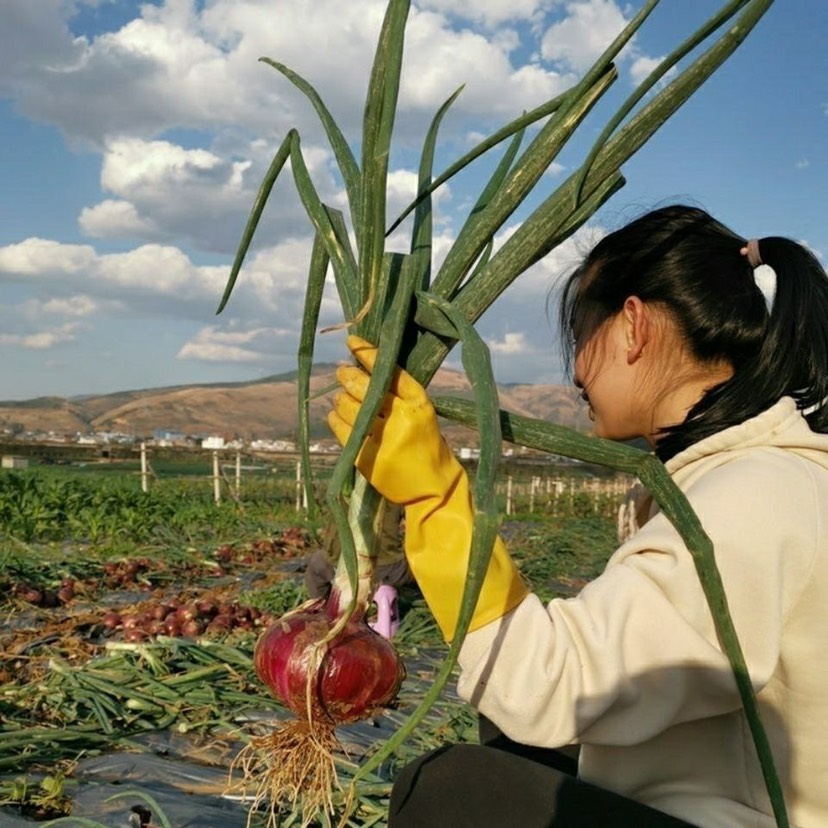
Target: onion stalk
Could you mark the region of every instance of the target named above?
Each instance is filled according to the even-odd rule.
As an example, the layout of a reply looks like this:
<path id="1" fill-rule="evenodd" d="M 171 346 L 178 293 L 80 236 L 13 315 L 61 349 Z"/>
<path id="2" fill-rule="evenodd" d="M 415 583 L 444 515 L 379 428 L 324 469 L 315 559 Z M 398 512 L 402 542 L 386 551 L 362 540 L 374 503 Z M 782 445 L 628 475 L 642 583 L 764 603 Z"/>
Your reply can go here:
<path id="1" fill-rule="evenodd" d="M 496 394 L 486 349 L 473 327 L 482 314 L 521 273 L 574 233 L 625 183 L 620 168 L 740 45 L 774 0 L 731 0 L 664 59 L 607 120 L 581 165 L 528 216 L 496 252 L 493 239 L 544 178 L 545 172 L 617 78 L 614 62 L 660 1 L 648 0 L 572 89 L 505 125 L 435 178 L 432 168 L 438 128 L 459 90 L 446 99 L 427 131 L 421 157 L 417 197 L 392 228 L 409 212 L 414 214 L 410 253 L 385 253 L 387 170 L 400 79 L 404 33 L 411 0 L 389 0 L 379 39 L 364 112 L 360 165 L 319 94 L 306 80 L 276 61 L 263 59 L 304 93 L 320 117 L 344 182 L 355 247 L 342 212 L 322 203 L 303 160 L 298 132 L 290 129 L 266 174 L 245 227 L 218 312 L 227 304 L 271 190 L 288 159 L 297 189 L 315 231 L 299 350 L 300 435 L 309 505 L 315 504 L 308 452 L 308 410 L 310 375 L 322 292 L 330 266 L 349 330 L 378 345 L 377 360 L 366 396 L 350 438 L 333 470 L 325 501 L 339 532 L 342 550 L 337 580 L 339 614 L 314 647 L 306 680 L 302 730 L 315 730 L 319 676 L 325 657 L 354 618 L 361 622 L 366 608 L 372 551 L 371 528 L 383 499 L 354 472 L 355 459 L 386 392 L 397 363 L 426 386 L 451 349 L 462 340 L 464 365 L 477 392 L 474 425 L 480 429 L 486 462 L 474 485 L 474 529 L 469 574 L 455 636 L 446 662 L 422 704 L 388 743 L 361 767 L 354 781 L 378 766 L 423 717 L 449 677 L 474 608 L 495 536 L 499 517 L 491 493 L 501 438 Z M 734 669 L 779 825 L 788 825 L 781 790 L 732 625 L 710 545 L 693 514 L 663 469 L 650 474 L 654 460 L 636 457 L 631 469 L 659 483 L 654 493 L 664 512 L 694 542 L 690 544 L 723 647 Z M 508 138 L 510 144 L 432 279 L 432 192 L 480 156 Z M 331 799 L 302 783 L 275 785 L 271 760 L 256 804 L 269 797 L 272 807 L 286 796 L 328 807 Z M 715 42 L 679 72 L 671 70 L 715 34 Z M 574 456 L 585 459 L 597 445 L 579 436 Z M 545 443 L 549 451 L 570 439 L 565 428 Z M 542 123 L 526 149 L 519 148 L 527 126 Z M 606 464 L 618 468 L 620 446 L 615 453 L 599 451 Z M 312 808 L 302 808 L 306 821 Z"/>

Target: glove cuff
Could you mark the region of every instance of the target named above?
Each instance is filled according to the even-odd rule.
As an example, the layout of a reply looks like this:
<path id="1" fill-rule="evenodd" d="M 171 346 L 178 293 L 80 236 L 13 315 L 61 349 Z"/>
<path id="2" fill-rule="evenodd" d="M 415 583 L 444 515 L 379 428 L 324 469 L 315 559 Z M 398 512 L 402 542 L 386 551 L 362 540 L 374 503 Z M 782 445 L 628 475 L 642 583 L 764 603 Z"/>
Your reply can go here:
<path id="1" fill-rule="evenodd" d="M 454 637 L 468 570 L 473 524 L 473 517 L 467 476 L 459 462 L 455 461 L 460 472 L 453 485 L 443 498 L 426 498 L 406 507 L 405 551 L 409 566 L 446 640 L 451 641 Z M 473 631 L 501 617 L 516 607 L 530 591 L 500 537 L 496 541 L 469 629 Z"/>

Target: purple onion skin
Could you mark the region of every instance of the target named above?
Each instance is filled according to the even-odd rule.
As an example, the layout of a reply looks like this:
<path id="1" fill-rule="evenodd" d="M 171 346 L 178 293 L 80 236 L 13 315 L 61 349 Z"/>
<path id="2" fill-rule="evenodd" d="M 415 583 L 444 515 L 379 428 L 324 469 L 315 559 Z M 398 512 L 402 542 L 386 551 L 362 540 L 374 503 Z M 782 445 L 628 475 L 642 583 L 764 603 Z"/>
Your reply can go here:
<path id="1" fill-rule="evenodd" d="M 369 627 L 363 618 L 351 620 L 336 639 L 330 642 L 317 668 L 312 700 L 312 718 L 325 717 L 337 725 L 365 718 L 378 708 L 388 704 L 396 695 L 405 676 L 404 668 L 392 644 Z M 314 645 L 324 637 L 335 623 L 338 600 L 334 598 L 327 603 L 323 600 L 283 617 L 266 629 L 257 642 L 254 653 L 254 664 L 257 675 L 271 690 L 278 699 L 301 718 L 307 718 L 307 677 Z"/>

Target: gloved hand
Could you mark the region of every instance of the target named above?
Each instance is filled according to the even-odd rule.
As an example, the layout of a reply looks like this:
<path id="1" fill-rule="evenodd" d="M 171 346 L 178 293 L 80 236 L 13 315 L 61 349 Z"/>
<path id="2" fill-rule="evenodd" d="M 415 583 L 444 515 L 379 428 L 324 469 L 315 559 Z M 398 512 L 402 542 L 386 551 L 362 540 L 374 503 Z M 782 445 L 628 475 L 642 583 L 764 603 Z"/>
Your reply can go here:
<path id="1" fill-rule="evenodd" d="M 450 642 L 454 635 L 468 567 L 473 519 L 468 476 L 440 434 L 436 413 L 422 386 L 406 372 L 398 369 L 375 421 L 357 457 L 356 467 L 387 500 L 405 507 L 405 552 L 409 565 L 446 640 Z M 499 618 L 519 604 L 529 591 L 501 539 L 497 539 L 469 630 L 473 630 Z M 344 445 L 348 438 L 366 393 L 377 350 L 371 344 L 356 336 L 349 336 L 347 345 L 365 370 L 355 366 L 342 366 L 337 371 L 337 378 L 345 391 L 337 394 L 327 420 L 337 439 Z"/>

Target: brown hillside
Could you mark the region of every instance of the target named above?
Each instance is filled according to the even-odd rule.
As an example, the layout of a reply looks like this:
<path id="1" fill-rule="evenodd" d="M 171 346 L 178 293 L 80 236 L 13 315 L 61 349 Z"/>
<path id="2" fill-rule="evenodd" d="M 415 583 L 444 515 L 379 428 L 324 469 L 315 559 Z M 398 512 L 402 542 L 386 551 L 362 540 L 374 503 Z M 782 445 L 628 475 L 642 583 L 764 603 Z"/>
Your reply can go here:
<path id="1" fill-rule="evenodd" d="M 71 435 L 93 431 L 110 431 L 150 437 L 156 429 L 174 430 L 189 435 L 219 434 L 228 438 L 257 439 L 294 438 L 297 430 L 297 389 L 295 379 L 276 378 L 272 381 L 203 386 L 191 386 L 123 392 L 70 400 L 52 397 L 26 401 L 0 402 L 0 427 Z M 584 408 L 574 389 L 551 385 L 509 385 L 500 389 L 500 407 L 519 414 L 548 420 L 580 429 L 589 428 Z M 312 438 L 330 438 L 325 420 L 333 391 L 324 391 L 334 384 L 333 368 L 326 366 L 311 379 L 312 392 L 320 394 L 310 404 Z M 470 385 L 462 373 L 441 368 L 430 385 L 435 394 L 471 397 Z M 468 429 L 446 426 L 450 437 L 473 443 Z"/>

